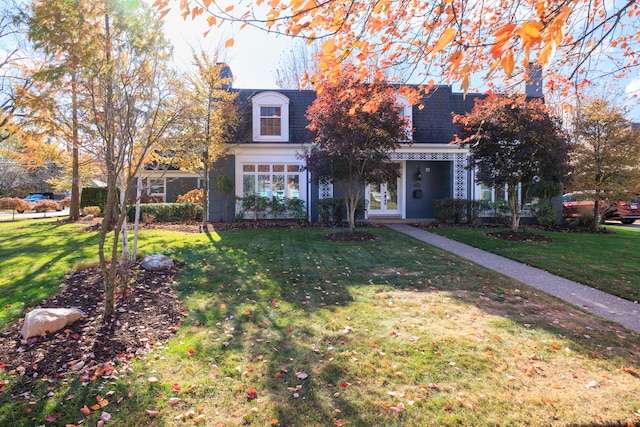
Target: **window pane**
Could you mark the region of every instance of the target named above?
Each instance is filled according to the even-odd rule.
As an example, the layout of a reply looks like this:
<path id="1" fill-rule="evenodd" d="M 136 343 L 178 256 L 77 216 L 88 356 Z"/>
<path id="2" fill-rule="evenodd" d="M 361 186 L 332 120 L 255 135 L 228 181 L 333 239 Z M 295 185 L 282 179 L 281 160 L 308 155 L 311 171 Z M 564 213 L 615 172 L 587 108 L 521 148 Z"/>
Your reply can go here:
<path id="1" fill-rule="evenodd" d="M 282 164 L 277 164 L 273 165 L 273 172 L 284 172 L 284 165 Z"/>
<path id="2" fill-rule="evenodd" d="M 484 185 L 481 185 L 480 195 L 480 199 L 484 201 L 491 201 L 492 199 L 492 190 L 491 188 Z"/>
<path id="3" fill-rule="evenodd" d="M 243 167 L 243 172 L 255 172 L 255 165 L 253 164 L 244 164 Z"/>
<path id="4" fill-rule="evenodd" d="M 149 182 L 149 192 L 152 194 L 163 194 L 164 192 L 164 180 L 162 179 L 150 179 Z"/>
<path id="5" fill-rule="evenodd" d="M 244 175 L 243 178 L 243 196 L 247 196 L 250 195 L 255 194 L 255 176 L 253 175 Z"/>
<path id="6" fill-rule="evenodd" d="M 258 175 L 258 195 L 264 197 L 271 198 L 271 188 L 270 175 Z"/>
<path id="7" fill-rule="evenodd" d="M 263 136 L 281 136 L 281 122 L 280 118 L 261 118 L 260 123 L 260 134 Z"/>
<path id="8" fill-rule="evenodd" d="M 287 178 L 287 193 L 288 191 L 287 197 L 292 199 L 297 198 L 295 199 L 299 198 L 299 175 L 289 175 Z"/>
<path id="9" fill-rule="evenodd" d="M 264 165 L 258 165 L 258 172 L 270 172 L 270 165 L 266 165 L 262 164 Z"/>
<path id="10" fill-rule="evenodd" d="M 287 165 L 287 171 L 290 172 L 299 172 L 300 170 L 300 166 L 298 165 Z"/>
<path id="11" fill-rule="evenodd" d="M 283 200 L 285 197 L 285 176 L 283 175 L 273 175 L 273 196 L 275 197 Z"/>

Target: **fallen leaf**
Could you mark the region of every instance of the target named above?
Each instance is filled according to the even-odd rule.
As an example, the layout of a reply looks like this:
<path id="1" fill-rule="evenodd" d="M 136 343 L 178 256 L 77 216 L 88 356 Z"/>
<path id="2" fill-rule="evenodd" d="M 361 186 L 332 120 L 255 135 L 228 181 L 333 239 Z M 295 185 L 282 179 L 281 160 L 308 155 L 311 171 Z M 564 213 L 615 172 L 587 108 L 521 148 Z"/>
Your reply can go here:
<path id="1" fill-rule="evenodd" d="M 146 410 L 147 413 L 150 418 L 155 418 L 159 413 L 159 411 L 155 410 Z"/>
<path id="2" fill-rule="evenodd" d="M 246 394 L 248 400 L 253 400 L 257 398 L 257 391 L 255 388 L 251 387 L 252 388 L 248 388 Z"/>
<path id="3" fill-rule="evenodd" d="M 100 420 L 104 421 L 105 423 L 111 420 L 111 414 L 106 412 L 102 412 L 101 417 L 100 415 Z"/>
<path id="4" fill-rule="evenodd" d="M 269 423 L 269 425 L 274 425 L 278 424 L 279 420 L 274 418 L 275 419 L 272 419 Z"/>
<path id="5" fill-rule="evenodd" d="M 189 348 L 188 350 L 187 348 L 187 352 L 191 355 L 192 355 L 196 352 L 195 351 L 193 348 Z"/>
<path id="6" fill-rule="evenodd" d="M 158 379 L 155 377 L 152 377 L 148 378 L 148 383 L 150 384 L 154 384 L 158 382 Z"/>
<path id="7" fill-rule="evenodd" d="M 171 399 L 170 397 L 168 401 L 170 405 L 174 405 L 178 404 L 181 400 L 180 398 L 172 397 Z"/>
<path id="8" fill-rule="evenodd" d="M 179 391 L 181 390 L 181 386 L 177 383 L 174 383 L 172 386 L 172 390 L 175 391 Z"/>
<path id="9" fill-rule="evenodd" d="M 62 414 L 58 412 L 58 413 L 49 414 L 46 418 L 45 416 L 45 421 L 49 422 L 53 422 L 62 415 Z"/>
<path id="10" fill-rule="evenodd" d="M 585 385 L 587 389 L 596 388 L 600 386 L 598 382 L 596 381 L 591 381 Z"/>
<path id="11" fill-rule="evenodd" d="M 303 380 L 307 378 L 308 378 L 308 374 L 304 372 L 296 372 L 295 375 L 298 379 Z"/>
<path id="12" fill-rule="evenodd" d="M 340 427 L 343 425 L 341 421 L 340 420 L 336 420 L 334 423 L 335 426 Z"/>
<path id="13" fill-rule="evenodd" d="M 84 407 L 80 409 L 81 412 L 86 415 L 90 414 L 91 410 L 85 405 Z"/>

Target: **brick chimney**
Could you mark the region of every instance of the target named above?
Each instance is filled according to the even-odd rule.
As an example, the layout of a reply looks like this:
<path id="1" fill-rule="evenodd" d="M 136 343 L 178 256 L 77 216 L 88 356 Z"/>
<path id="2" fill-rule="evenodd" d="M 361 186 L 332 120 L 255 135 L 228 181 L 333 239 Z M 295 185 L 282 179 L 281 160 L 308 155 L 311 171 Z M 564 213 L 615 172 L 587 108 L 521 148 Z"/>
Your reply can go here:
<path id="1" fill-rule="evenodd" d="M 527 96 L 531 97 L 535 97 L 542 98 L 543 96 L 542 85 L 543 87 L 542 76 L 542 67 L 538 64 L 530 62 L 528 66 L 525 78 L 525 92 Z"/>

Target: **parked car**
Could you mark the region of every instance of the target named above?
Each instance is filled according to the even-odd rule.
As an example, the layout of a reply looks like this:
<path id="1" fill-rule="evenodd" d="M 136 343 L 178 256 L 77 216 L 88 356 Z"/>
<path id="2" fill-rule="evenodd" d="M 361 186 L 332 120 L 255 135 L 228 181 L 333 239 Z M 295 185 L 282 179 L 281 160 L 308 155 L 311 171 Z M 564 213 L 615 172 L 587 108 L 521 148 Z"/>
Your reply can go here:
<path id="1" fill-rule="evenodd" d="M 38 210 L 38 205 L 37 207 L 38 202 L 46 201 L 50 200 L 56 204 L 56 210 L 60 212 L 63 208 L 61 204 L 54 201 L 54 194 L 50 192 L 33 192 L 23 199 L 23 200 L 31 205 L 32 208 L 29 210 Z M 22 213 L 26 210 L 17 210 L 18 213 Z"/>
<path id="2" fill-rule="evenodd" d="M 640 218 L 640 200 L 634 200 L 630 202 L 622 201 L 616 201 L 612 202 L 605 200 L 599 203 L 600 221 L 619 221 L 624 224 L 631 224 Z M 569 220 L 574 219 L 586 213 L 592 213 L 594 208 L 594 200 L 588 200 L 588 195 L 584 193 L 578 192 L 576 193 L 570 193 L 563 195 L 563 220 Z"/>

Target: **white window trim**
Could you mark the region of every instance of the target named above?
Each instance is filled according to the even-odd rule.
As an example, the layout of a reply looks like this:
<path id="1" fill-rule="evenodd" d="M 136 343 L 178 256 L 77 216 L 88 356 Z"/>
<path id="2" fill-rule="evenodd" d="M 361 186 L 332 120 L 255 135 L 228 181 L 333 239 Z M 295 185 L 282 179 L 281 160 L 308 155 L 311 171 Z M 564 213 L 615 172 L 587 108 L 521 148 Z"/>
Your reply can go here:
<path id="1" fill-rule="evenodd" d="M 260 93 L 252 97 L 253 136 L 253 140 L 257 142 L 289 142 L 289 98 L 282 94 L 274 91 L 269 91 Z M 261 135 L 260 130 L 261 122 L 260 107 L 281 107 L 281 135 Z"/>

